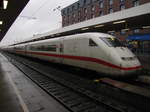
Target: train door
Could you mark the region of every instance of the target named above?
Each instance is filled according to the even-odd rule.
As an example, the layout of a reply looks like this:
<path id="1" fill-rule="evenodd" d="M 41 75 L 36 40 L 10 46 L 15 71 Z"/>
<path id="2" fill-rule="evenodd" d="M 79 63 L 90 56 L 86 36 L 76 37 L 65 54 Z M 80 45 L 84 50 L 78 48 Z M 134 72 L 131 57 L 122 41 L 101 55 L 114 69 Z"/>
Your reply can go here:
<path id="1" fill-rule="evenodd" d="M 64 49 L 64 41 L 63 43 L 64 39 L 62 37 L 61 39 L 60 37 L 58 50 L 59 54 L 59 63 L 63 63 L 64 57 L 63 59 Z"/>
<path id="2" fill-rule="evenodd" d="M 99 58 L 99 51 L 100 53 L 98 45 L 94 40 L 90 38 L 89 41 L 88 45 L 89 51 L 89 57 L 94 58 L 95 59 L 96 57 L 96 59 Z M 100 68 L 98 64 L 93 62 L 89 62 L 89 66 L 88 64 L 89 69 L 95 70 L 99 70 L 99 68 Z"/>
<path id="3" fill-rule="evenodd" d="M 77 50 L 76 55 L 82 58 L 77 61 L 78 62 L 77 65 L 82 68 L 88 68 L 88 67 L 90 63 L 86 60 L 85 61 L 86 57 L 89 57 L 88 41 L 88 38 L 81 37 L 77 39 L 77 44 L 78 42 L 77 46 Z"/>
<path id="4" fill-rule="evenodd" d="M 27 55 L 27 45 L 24 46 L 25 55 Z"/>
<path id="5" fill-rule="evenodd" d="M 88 41 L 88 38 L 82 38 L 82 37 L 78 39 L 78 43 L 77 48 L 78 46 L 78 53 L 77 51 L 78 55 L 79 56 L 89 57 L 89 53 L 88 44 L 87 45 Z"/>

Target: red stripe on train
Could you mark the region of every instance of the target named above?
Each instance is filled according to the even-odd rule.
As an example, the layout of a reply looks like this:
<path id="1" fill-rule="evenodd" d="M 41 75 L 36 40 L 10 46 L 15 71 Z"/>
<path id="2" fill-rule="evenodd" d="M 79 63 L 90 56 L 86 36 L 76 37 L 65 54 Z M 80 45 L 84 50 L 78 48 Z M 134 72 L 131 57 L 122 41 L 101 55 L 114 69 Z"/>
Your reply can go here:
<path id="1" fill-rule="evenodd" d="M 138 66 L 125 68 L 112 64 L 108 62 L 104 61 L 100 59 L 88 57 L 78 56 L 64 55 L 55 54 L 47 53 L 36 52 L 32 52 L 26 51 L 28 52 L 22 51 L 16 51 L 19 52 L 28 53 L 33 54 L 47 56 L 56 57 L 70 59 L 78 60 L 87 61 L 94 62 L 105 65 L 105 66 L 109 66 L 110 67 L 119 69 L 127 71 L 128 70 L 133 70 L 137 69 L 142 68 L 142 66 Z"/>

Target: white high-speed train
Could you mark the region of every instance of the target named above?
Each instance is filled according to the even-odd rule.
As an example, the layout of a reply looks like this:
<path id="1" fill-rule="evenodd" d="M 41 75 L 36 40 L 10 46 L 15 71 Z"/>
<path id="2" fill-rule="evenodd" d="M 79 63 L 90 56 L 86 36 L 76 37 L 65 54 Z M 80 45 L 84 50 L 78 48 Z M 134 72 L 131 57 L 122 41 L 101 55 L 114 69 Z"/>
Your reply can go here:
<path id="1" fill-rule="evenodd" d="M 50 61 L 56 63 L 60 63 L 64 64 L 83 68 L 96 71 L 97 72 L 104 73 L 111 76 L 115 76 L 117 77 L 122 76 L 126 76 L 124 77 L 131 75 L 141 69 L 142 67 L 139 61 L 136 56 L 115 37 L 107 34 L 101 33 L 81 33 L 83 34 L 78 34 L 49 39 L 32 42 L 21 44 L 10 46 L 9 50 L 12 52 L 32 57 L 38 58 L 44 60 Z"/>

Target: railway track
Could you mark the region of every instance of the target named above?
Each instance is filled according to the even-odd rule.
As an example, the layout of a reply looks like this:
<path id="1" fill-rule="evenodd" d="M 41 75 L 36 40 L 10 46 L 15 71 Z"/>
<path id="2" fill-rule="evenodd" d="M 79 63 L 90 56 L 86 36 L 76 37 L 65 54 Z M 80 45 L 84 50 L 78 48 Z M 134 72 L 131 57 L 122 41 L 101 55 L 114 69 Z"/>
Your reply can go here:
<path id="1" fill-rule="evenodd" d="M 103 87 L 98 84 L 95 84 L 94 87 L 92 83 L 90 86 L 90 83 L 82 83 L 85 82 L 81 79 L 77 79 L 73 77 L 71 77 L 79 83 L 81 82 L 81 86 L 74 84 L 72 80 L 72 83 L 63 79 L 63 78 L 54 77 L 54 75 L 49 75 L 47 76 L 48 73 L 46 69 L 45 68 L 44 72 L 39 70 L 39 65 L 31 63 L 27 60 L 22 59 L 21 57 L 17 58 L 19 60 L 25 60 L 23 61 L 19 62 L 14 60 L 16 57 L 13 57 L 15 56 L 9 54 L 9 57 L 8 57 L 11 61 L 18 68 L 32 80 L 37 84 L 49 94 L 55 98 L 55 99 L 61 103 L 72 112 L 98 112 L 102 111 L 107 112 L 114 112 L 112 111 L 119 112 L 138 112 L 143 111 L 144 108 L 143 107 L 139 109 L 140 108 L 133 107 L 129 105 L 128 106 L 126 101 L 123 105 L 123 103 L 119 101 L 113 100 L 115 98 L 106 96 L 100 93 L 107 93 L 104 88 L 108 88 L 113 91 L 113 89 L 102 84 L 100 84 L 104 86 Z M 58 72 L 54 70 L 53 72 Z M 69 79 L 67 80 L 71 79 L 72 78 L 67 78 Z M 102 90 L 103 88 L 104 90 L 104 91 Z M 30 66 L 33 65 L 35 66 Z M 11 56 L 11 60 L 10 58 Z"/>
<path id="2" fill-rule="evenodd" d="M 87 95 L 86 95 L 67 86 L 66 85 L 59 82 L 46 76 L 33 68 L 32 68 L 26 64 L 22 64 L 16 61 L 11 59 L 11 62 L 21 71 L 29 78 L 33 81 L 49 94 L 53 97 L 63 105 L 69 110 L 72 112 L 107 112 L 120 112 L 120 110 L 111 106 L 105 104 L 101 102 L 96 101 Z"/>

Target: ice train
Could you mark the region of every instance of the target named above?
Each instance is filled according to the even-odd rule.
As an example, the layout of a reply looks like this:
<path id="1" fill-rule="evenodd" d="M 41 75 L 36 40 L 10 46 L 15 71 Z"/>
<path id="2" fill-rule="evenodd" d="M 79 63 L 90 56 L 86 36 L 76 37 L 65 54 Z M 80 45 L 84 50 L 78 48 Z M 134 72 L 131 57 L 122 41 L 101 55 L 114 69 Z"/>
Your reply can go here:
<path id="1" fill-rule="evenodd" d="M 65 36 L 64 36 L 37 41 L 36 41 L 13 45 L 9 47 L 9 50 L 11 50 L 11 52 L 31 57 L 33 57 L 48 61 L 54 62 L 55 63 L 59 63 L 74 66 L 83 68 L 106 74 L 110 76 L 116 76 L 114 77 L 124 76 L 122 77 L 130 76 L 140 70 L 141 70 L 142 67 L 139 61 L 135 55 L 126 47 L 115 37 L 111 35 L 100 33 L 94 32 L 96 33 L 84 33 Z"/>

